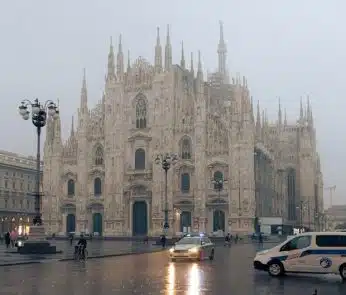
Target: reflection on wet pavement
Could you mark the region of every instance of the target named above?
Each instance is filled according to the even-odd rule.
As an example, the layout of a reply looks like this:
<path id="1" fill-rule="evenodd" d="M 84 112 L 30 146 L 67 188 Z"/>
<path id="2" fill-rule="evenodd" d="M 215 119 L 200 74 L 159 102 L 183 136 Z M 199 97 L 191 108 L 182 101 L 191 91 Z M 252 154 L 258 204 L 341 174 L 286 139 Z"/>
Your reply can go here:
<path id="1" fill-rule="evenodd" d="M 170 295 L 181 294 L 214 294 L 251 295 L 266 294 L 309 295 L 313 294 L 314 289 L 318 289 L 318 295 L 331 294 L 335 295 L 346 294 L 346 284 L 342 284 L 339 276 L 287 276 L 281 279 L 271 278 L 265 273 L 256 273 L 252 268 L 252 259 L 255 249 L 250 245 L 246 246 L 242 245 L 230 249 L 221 247 L 216 249 L 216 256 L 214 261 L 195 262 L 183 262 L 169 263 L 167 253 L 162 252 L 151 254 L 138 255 L 106 259 L 90 260 L 84 263 L 71 261 L 69 262 L 7 267 L 0 268 L 0 275 L 2 279 L 2 285 L 0 289 L 0 294 L 10 294 L 33 295 L 46 294 L 50 295 L 71 294 L 77 295 L 82 294 L 86 295 L 123 294 L 166 294 Z"/>

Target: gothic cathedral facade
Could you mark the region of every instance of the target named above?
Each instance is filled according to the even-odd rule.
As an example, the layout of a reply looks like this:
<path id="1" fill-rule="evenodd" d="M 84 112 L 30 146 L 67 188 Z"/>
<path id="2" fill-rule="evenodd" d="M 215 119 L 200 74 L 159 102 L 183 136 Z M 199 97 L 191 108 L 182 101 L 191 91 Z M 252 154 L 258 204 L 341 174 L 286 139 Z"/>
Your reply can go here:
<path id="1" fill-rule="evenodd" d="M 44 178 L 43 219 L 49 233 L 87 232 L 107 236 L 160 235 L 162 231 L 165 202 L 165 184 L 164 171 L 160 165 L 155 164 L 155 158 L 162 153 L 176 153 L 179 159 L 168 171 L 167 189 L 170 230 L 172 234 L 185 230 L 211 232 L 218 230 L 238 232 L 253 232 L 255 220 L 261 209 L 260 202 L 256 202 L 256 156 L 262 154 L 274 169 L 299 157 L 297 137 L 282 147 L 283 142 L 279 137 L 285 132 L 271 132 L 271 127 L 264 116 L 255 118 L 253 104 L 245 78 L 237 77 L 230 79 L 226 67 L 226 47 L 223 37 L 223 28 L 221 23 L 218 50 L 218 71 L 204 79 L 200 52 L 194 69 L 192 53 L 189 68 L 185 63 L 184 48 L 182 48 L 180 65 L 172 64 L 172 49 L 168 27 L 164 55 L 158 30 L 157 35 L 154 66 L 141 57 L 131 63 L 129 57 L 126 69 L 120 36 L 117 55 L 111 43 L 108 58 L 108 70 L 105 80 L 105 89 L 101 100 L 93 109 L 89 109 L 85 73 L 83 78 L 78 116 L 78 125 L 75 131 L 72 121 L 71 133 L 67 141 L 62 142 L 60 120 L 47 122 L 47 135 L 44 148 Z M 306 168 L 313 182 L 316 177 L 316 160 L 312 152 L 311 140 L 304 141 Z M 275 206 L 285 208 L 287 200 L 287 182 L 284 180 L 280 202 Z M 275 124 L 275 130 L 289 129 L 286 121 Z M 280 151 L 285 151 L 293 157 L 282 158 Z M 299 162 L 290 165 L 298 172 Z M 217 186 L 215 180 L 222 185 Z"/>

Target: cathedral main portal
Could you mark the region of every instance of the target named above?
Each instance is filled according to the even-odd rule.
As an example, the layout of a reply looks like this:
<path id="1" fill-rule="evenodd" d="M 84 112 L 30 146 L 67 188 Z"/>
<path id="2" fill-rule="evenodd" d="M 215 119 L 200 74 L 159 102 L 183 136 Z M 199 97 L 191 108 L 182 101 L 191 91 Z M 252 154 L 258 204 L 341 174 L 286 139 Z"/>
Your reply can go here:
<path id="1" fill-rule="evenodd" d="M 147 214 L 148 210 L 146 201 L 136 201 L 133 203 L 132 212 L 132 219 L 133 217 L 132 224 L 132 230 L 133 236 L 146 236 L 148 233 L 148 218 Z"/>

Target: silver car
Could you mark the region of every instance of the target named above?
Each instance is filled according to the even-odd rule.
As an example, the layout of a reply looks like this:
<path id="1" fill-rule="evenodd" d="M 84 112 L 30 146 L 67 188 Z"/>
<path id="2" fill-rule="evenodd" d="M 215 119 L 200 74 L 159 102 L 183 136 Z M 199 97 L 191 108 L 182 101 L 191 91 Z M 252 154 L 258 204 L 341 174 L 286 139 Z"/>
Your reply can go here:
<path id="1" fill-rule="evenodd" d="M 200 236 L 186 236 L 178 241 L 169 251 L 170 258 L 173 262 L 178 259 L 197 260 L 202 261 L 200 260 L 208 259 L 213 260 L 215 251 L 214 245 L 208 237 Z"/>

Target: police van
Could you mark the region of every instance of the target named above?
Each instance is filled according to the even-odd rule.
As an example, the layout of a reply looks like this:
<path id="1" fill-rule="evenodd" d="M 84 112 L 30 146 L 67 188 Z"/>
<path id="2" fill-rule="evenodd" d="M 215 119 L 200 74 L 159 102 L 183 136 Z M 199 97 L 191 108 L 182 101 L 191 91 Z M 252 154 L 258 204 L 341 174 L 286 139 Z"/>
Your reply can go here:
<path id="1" fill-rule="evenodd" d="M 306 232 L 290 237 L 284 242 L 270 249 L 258 252 L 254 259 L 254 269 L 267 271 L 272 276 L 280 276 L 286 273 L 302 273 L 325 274 L 330 273 L 339 274 L 346 281 L 346 232 Z"/>

